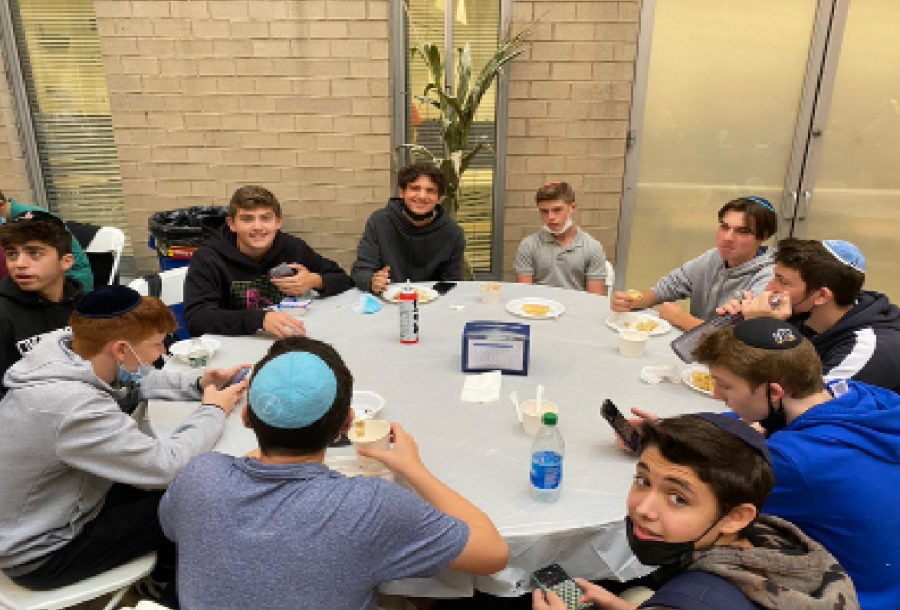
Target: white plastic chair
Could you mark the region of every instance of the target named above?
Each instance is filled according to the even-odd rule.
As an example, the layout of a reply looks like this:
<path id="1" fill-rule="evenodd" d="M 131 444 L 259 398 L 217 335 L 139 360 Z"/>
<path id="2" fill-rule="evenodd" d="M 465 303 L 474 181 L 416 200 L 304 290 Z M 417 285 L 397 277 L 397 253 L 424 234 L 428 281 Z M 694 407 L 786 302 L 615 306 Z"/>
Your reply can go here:
<path id="1" fill-rule="evenodd" d="M 110 593 L 115 593 L 103 610 L 115 610 L 131 585 L 150 573 L 154 568 L 156 560 L 156 553 L 151 553 L 103 573 L 65 587 L 46 591 L 34 591 L 17 585 L 0 572 L 0 607 L 9 610 L 56 610 L 66 608 L 89 601 Z"/>
<path id="2" fill-rule="evenodd" d="M 606 279 L 605 281 L 607 289 L 607 294 L 611 296 L 613 288 L 615 277 L 615 270 L 612 264 L 608 260 L 605 261 L 606 273 Z"/>
<path id="3" fill-rule="evenodd" d="M 161 292 L 159 297 L 167 307 L 171 307 L 174 305 L 182 304 L 184 300 L 184 284 L 188 267 L 181 267 L 158 273 L 161 283 Z M 147 281 L 143 278 L 139 278 L 129 283 L 129 287 L 135 290 L 143 296 L 149 296 L 149 287 Z"/>
<path id="4" fill-rule="evenodd" d="M 99 228 L 94 237 L 85 249 L 85 253 L 112 253 L 114 259 L 108 284 L 111 285 L 114 283 L 125 242 L 125 233 L 120 229 L 115 227 L 105 226 Z"/>

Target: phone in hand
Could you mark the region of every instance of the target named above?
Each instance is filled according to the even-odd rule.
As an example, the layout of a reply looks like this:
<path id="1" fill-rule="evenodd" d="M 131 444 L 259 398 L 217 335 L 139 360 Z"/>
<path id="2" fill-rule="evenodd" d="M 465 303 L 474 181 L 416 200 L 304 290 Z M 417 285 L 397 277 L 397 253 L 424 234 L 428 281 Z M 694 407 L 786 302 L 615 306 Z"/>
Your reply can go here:
<path id="1" fill-rule="evenodd" d="M 640 450 L 640 433 L 624 416 L 611 400 L 607 399 L 603 403 L 601 409 L 601 416 L 607 421 L 624 444 L 632 453 L 638 453 Z"/>
<path id="2" fill-rule="evenodd" d="M 233 375 L 231 379 L 219 389 L 224 389 L 230 387 L 239 383 L 244 380 L 251 371 L 250 367 L 242 367 L 238 372 Z"/>
<path id="3" fill-rule="evenodd" d="M 553 564 L 532 572 L 531 578 L 535 586 L 545 591 L 554 591 L 566 605 L 567 610 L 576 610 L 597 609 L 596 605 L 592 603 L 580 603 L 579 601 L 585 592 L 578 584 L 574 582 L 559 564 Z"/>
<path id="4" fill-rule="evenodd" d="M 269 274 L 272 279 L 291 277 L 297 274 L 297 271 L 289 266 L 287 263 L 282 263 L 270 269 Z"/>
<path id="5" fill-rule="evenodd" d="M 444 281 L 436 282 L 432 287 L 439 295 L 444 295 L 457 285 L 456 282 Z"/>

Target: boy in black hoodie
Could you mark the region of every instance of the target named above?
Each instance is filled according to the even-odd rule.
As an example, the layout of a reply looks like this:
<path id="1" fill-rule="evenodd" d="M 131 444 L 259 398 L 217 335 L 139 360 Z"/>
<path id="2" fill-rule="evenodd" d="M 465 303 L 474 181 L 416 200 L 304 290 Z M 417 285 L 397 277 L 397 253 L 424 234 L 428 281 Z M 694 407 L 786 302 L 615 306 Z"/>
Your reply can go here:
<path id="1" fill-rule="evenodd" d="M 789 238 L 779 242 L 775 258 L 774 276 L 762 294 L 752 299 L 748 293 L 743 301 L 733 301 L 721 309 L 720 313 L 743 313 L 745 318 L 772 317 L 788 321 L 799 328 L 802 334 L 811 341 L 822 361 L 825 380 L 851 379 L 900 393 L 900 310 L 882 293 L 862 290 L 866 266 L 863 254 L 853 244 L 839 240 L 818 241 Z M 777 292 L 784 297 L 778 307 L 770 306 L 770 296 Z"/>
<path id="2" fill-rule="evenodd" d="M 39 342 L 44 334 L 67 326 L 71 313 L 84 294 L 80 281 L 65 275 L 74 262 L 71 246 L 72 238 L 61 221 L 52 214 L 34 211 L 20 216 L 0 227 L 0 246 L 5 250 L 9 274 L 0 281 L 0 379 L 8 369 Z M 5 393 L 5 388 L 0 388 L 0 397 Z"/>
<path id="3" fill-rule="evenodd" d="M 446 180 L 441 170 L 432 164 L 422 162 L 403 167 L 398 173 L 399 197 L 391 198 L 385 208 L 375 211 L 369 218 L 358 246 L 358 257 L 352 268 L 351 274 L 358 290 L 380 294 L 393 282 L 457 281 L 462 279 L 465 238 L 463 230 L 440 205 L 446 186 Z"/>
<path id="4" fill-rule="evenodd" d="M 281 232 L 283 222 L 281 206 L 273 194 L 260 186 L 243 186 L 232 196 L 225 225 L 200 247 L 191 259 L 185 283 L 185 319 L 188 331 L 194 336 L 209 333 L 228 335 L 249 335 L 263 329 L 281 338 L 306 333 L 303 323 L 284 312 L 264 310 L 266 306 L 279 303 L 284 297 L 298 297 L 313 289 L 323 296 L 332 296 L 352 288 L 353 281 L 338 264 L 319 255 L 301 239 Z M 287 277 L 270 277 L 270 270 L 285 263 L 294 273 Z"/>

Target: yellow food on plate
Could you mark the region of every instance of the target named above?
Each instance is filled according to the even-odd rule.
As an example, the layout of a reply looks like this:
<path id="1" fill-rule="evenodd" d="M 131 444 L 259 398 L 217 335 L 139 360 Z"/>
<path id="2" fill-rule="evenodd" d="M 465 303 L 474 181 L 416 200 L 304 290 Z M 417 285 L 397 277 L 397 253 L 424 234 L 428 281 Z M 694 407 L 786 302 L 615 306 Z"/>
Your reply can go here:
<path id="1" fill-rule="evenodd" d="M 628 296 L 633 302 L 637 302 L 641 300 L 642 296 L 642 291 L 632 289 L 627 291 Z"/>
<path id="2" fill-rule="evenodd" d="M 431 293 L 421 289 L 415 288 L 411 289 L 416 293 L 418 301 L 425 302 L 430 300 L 434 297 Z M 391 300 L 395 301 L 399 301 L 400 299 L 401 290 L 397 290 L 391 297 Z"/>
<path id="3" fill-rule="evenodd" d="M 546 316 L 550 311 L 550 306 L 530 303 L 522 304 L 522 312 L 528 315 L 539 316 Z"/>
<path id="4" fill-rule="evenodd" d="M 710 392 L 714 392 L 714 380 L 710 374 L 699 371 L 694 371 L 690 373 L 691 384 L 698 389 Z"/>
<path id="5" fill-rule="evenodd" d="M 627 328 L 643 332 L 651 332 L 660 326 L 659 322 L 647 319 L 641 319 L 636 322 L 627 322 L 623 325 Z"/>

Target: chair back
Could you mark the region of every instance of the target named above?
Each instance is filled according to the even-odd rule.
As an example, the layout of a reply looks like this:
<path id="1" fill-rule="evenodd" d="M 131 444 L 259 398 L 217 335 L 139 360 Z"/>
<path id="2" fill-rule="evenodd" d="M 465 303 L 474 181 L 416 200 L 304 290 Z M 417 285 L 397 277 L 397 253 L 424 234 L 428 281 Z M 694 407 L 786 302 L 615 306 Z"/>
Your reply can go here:
<path id="1" fill-rule="evenodd" d="M 184 284 L 188 267 L 180 267 L 139 278 L 131 282 L 128 286 L 145 296 L 155 296 L 161 299 L 166 306 L 175 314 L 179 327 L 175 334 L 178 339 L 187 339 L 192 337 L 187 333 L 183 315 Z"/>
<path id="2" fill-rule="evenodd" d="M 118 268 L 125 243 L 125 236 L 123 231 L 116 227 L 103 226 L 99 228 L 94 236 L 84 249 L 91 263 L 92 270 L 94 271 L 95 287 L 110 285 L 117 283 Z M 99 265 L 95 265 L 96 255 L 111 255 L 112 260 L 107 280 L 106 270 Z"/>
<path id="3" fill-rule="evenodd" d="M 0 571 L 0 607 L 9 610 L 57 610 L 77 605 L 114 592 L 115 594 L 103 610 L 112 610 L 116 608 L 130 586 L 151 572 L 156 563 L 156 553 L 150 553 L 110 570 L 64 587 L 45 591 L 37 591 L 18 586 Z"/>

